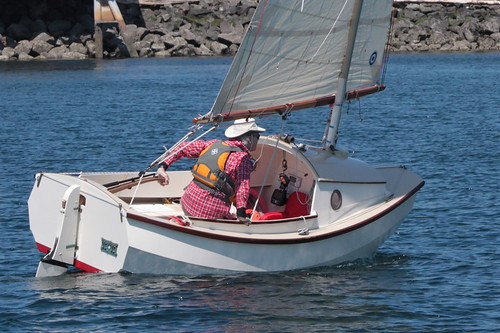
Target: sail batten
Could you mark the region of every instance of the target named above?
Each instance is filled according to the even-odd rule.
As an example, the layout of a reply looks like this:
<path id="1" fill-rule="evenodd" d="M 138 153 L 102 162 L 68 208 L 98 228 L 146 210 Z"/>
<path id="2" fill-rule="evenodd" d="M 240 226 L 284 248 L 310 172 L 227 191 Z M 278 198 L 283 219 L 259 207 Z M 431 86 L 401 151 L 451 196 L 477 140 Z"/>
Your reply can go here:
<path id="1" fill-rule="evenodd" d="M 246 110 L 279 109 L 282 105 L 296 104 L 301 102 L 290 103 L 290 101 L 302 101 L 321 100 L 332 97 L 336 92 L 347 40 L 350 18 L 354 1 L 296 0 L 261 0 L 256 10 L 245 36 L 226 77 L 211 111 L 200 119 L 212 121 L 229 120 L 234 118 L 233 113 L 240 114 Z M 392 0 L 364 0 L 358 27 L 347 85 L 347 91 L 360 90 L 378 85 L 378 81 L 383 65 L 384 52 L 392 9 Z"/>

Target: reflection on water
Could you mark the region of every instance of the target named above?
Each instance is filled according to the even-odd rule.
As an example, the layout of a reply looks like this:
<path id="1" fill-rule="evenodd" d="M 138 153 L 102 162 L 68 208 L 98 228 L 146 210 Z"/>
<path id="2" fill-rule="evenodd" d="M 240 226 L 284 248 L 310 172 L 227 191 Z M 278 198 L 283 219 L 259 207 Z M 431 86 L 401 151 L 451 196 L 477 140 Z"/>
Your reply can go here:
<path id="1" fill-rule="evenodd" d="M 87 60 L 83 61 L 75 60 L 62 60 L 58 61 L 18 61 L 4 62 L 0 61 L 0 72 L 6 73 L 13 72 L 17 73 L 24 72 L 33 72 L 56 71 L 64 71 L 87 70 L 92 70 L 99 69 L 102 62 L 102 60 Z"/>

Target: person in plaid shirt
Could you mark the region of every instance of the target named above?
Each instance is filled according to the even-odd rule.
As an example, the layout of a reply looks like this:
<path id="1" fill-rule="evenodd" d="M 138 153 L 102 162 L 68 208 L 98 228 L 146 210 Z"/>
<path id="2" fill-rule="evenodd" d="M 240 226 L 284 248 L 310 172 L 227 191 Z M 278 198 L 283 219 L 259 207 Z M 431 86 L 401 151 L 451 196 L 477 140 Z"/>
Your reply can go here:
<path id="1" fill-rule="evenodd" d="M 253 169 L 253 163 L 249 152 L 255 150 L 259 139 L 259 133 L 266 130 L 258 126 L 253 118 L 248 119 L 236 120 L 233 125 L 226 129 L 225 134 L 228 139 L 223 142 L 227 145 L 239 148 L 239 150 L 231 153 L 227 159 L 224 171 L 225 171 L 234 183 L 234 189 L 236 197 L 237 219 L 241 222 L 249 221 L 246 216 L 247 201 L 249 197 L 250 187 L 250 175 Z M 234 218 L 230 212 L 231 204 L 228 200 L 224 200 L 219 196 L 199 186 L 195 181 L 191 181 L 181 199 L 181 203 L 184 210 L 189 215 L 201 218 L 213 219 L 217 219 L 221 218 L 230 219 Z M 171 164 L 184 157 L 191 158 L 198 158 L 205 149 L 219 140 L 198 140 L 190 144 L 186 142 L 182 144 L 168 157 L 159 165 L 158 171 L 159 181 L 163 186 L 168 185 L 169 181 L 168 175 L 166 171 Z"/>

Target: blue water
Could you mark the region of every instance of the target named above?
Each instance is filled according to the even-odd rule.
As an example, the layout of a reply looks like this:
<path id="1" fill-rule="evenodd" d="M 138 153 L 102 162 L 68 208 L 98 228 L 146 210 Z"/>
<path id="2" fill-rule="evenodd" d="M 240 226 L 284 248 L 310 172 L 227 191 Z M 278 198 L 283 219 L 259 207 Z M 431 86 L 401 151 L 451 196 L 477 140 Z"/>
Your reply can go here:
<path id="1" fill-rule="evenodd" d="M 348 148 L 351 155 L 375 164 L 403 164 L 423 177 L 427 184 L 418 194 L 414 209 L 396 234 L 387 241 L 372 259 L 332 267 L 277 274 L 241 274 L 199 277 L 72 273 L 56 278 L 38 279 L 34 277 L 40 255 L 29 230 L 27 204 L 35 172 L 142 170 L 188 129 L 192 117 L 210 109 L 231 59 L 147 59 L 104 61 L 0 63 L 0 325 L 4 331 L 74 331 L 326 332 L 335 331 L 358 332 L 487 332 L 500 330 L 500 147 L 500 53 L 456 55 L 391 55 L 386 81 L 388 87 L 386 91 L 353 104 L 342 120 L 340 144 Z M 328 112 L 327 108 L 292 114 L 284 130 L 302 138 L 318 139 Z M 268 128 L 279 126 L 276 118 L 260 124 Z"/>

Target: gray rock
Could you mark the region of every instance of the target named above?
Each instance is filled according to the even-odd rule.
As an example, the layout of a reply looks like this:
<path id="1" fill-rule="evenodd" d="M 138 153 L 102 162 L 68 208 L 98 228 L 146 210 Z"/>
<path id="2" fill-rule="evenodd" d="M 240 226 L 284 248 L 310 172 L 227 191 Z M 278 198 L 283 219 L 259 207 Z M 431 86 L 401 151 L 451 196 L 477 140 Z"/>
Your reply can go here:
<path id="1" fill-rule="evenodd" d="M 153 52 L 157 53 L 161 51 L 165 51 L 165 44 L 163 42 L 159 41 L 151 44 L 151 48 L 153 51 Z"/>
<path id="2" fill-rule="evenodd" d="M 140 41 L 141 40 L 148 34 L 148 30 L 146 28 L 142 27 L 138 27 L 137 30 L 135 39 Z"/>
<path id="3" fill-rule="evenodd" d="M 91 56 L 93 55 L 95 58 L 95 42 L 92 40 L 90 40 L 86 42 L 85 45 L 88 50 L 88 54 Z"/>
<path id="4" fill-rule="evenodd" d="M 79 53 L 85 55 L 89 54 L 88 53 L 88 50 L 83 44 L 74 42 L 74 43 L 71 44 L 69 48 L 70 52 Z"/>
<path id="5" fill-rule="evenodd" d="M 153 43 L 159 42 L 161 40 L 161 36 L 157 34 L 149 33 L 151 34 L 147 34 L 142 40 L 143 41 Z"/>
<path id="6" fill-rule="evenodd" d="M 84 34 L 86 35 L 81 35 L 79 36 L 80 41 L 83 45 L 87 46 L 87 43 L 91 41 L 94 42 L 93 36 L 88 34 Z"/>
<path id="7" fill-rule="evenodd" d="M 207 7 L 201 6 L 203 5 L 193 4 L 189 9 L 187 15 L 190 16 L 202 16 L 211 13 L 211 9 Z"/>
<path id="8" fill-rule="evenodd" d="M 79 52 L 70 52 L 72 51 L 63 53 L 61 59 L 65 59 L 82 60 L 87 58 L 87 56 L 86 55 Z"/>
<path id="9" fill-rule="evenodd" d="M 243 27 L 242 24 L 236 21 L 231 22 L 227 21 L 223 21 L 220 26 L 220 30 L 222 34 L 238 34 L 242 36 L 243 36 L 244 32 L 245 32 Z"/>
<path id="10" fill-rule="evenodd" d="M 460 41 L 456 41 L 451 49 L 453 51 L 458 51 L 462 52 L 467 51 L 470 49 L 470 44 L 465 40 L 458 40 Z"/>
<path id="11" fill-rule="evenodd" d="M 238 45 L 234 44 L 233 44 L 229 47 L 228 54 L 233 55 L 235 55 L 236 54 L 239 47 Z"/>
<path id="12" fill-rule="evenodd" d="M 213 56 L 214 53 L 206 46 L 203 44 L 202 43 L 199 47 L 194 49 L 196 55 L 199 56 Z"/>
<path id="13" fill-rule="evenodd" d="M 68 48 L 64 45 L 60 46 L 58 46 L 53 48 L 48 52 L 47 57 L 47 58 L 52 59 L 62 59 L 64 55 L 64 54 L 68 52 Z"/>
<path id="14" fill-rule="evenodd" d="M 28 61 L 33 59 L 34 57 L 29 55 L 29 54 L 23 52 L 18 55 L 18 60 L 23 61 Z"/>
<path id="15" fill-rule="evenodd" d="M 237 33 L 228 33 L 224 34 L 220 34 L 218 37 L 218 41 L 229 46 L 232 44 L 241 44 L 241 43 L 243 36 Z"/>
<path id="16" fill-rule="evenodd" d="M 154 56 L 157 57 L 170 57 L 171 55 L 171 53 L 170 52 L 166 50 L 164 50 L 154 53 Z"/>
<path id="17" fill-rule="evenodd" d="M 495 33 L 500 32 L 500 21 L 498 17 L 490 17 L 487 19 L 482 23 L 479 23 L 480 29 L 482 29 L 482 32 L 486 34 L 491 34 Z"/>
<path id="18" fill-rule="evenodd" d="M 55 46 L 65 46 L 63 45 L 67 46 L 71 43 L 69 43 L 69 38 L 64 36 L 60 37 L 55 41 Z"/>
<path id="19" fill-rule="evenodd" d="M 417 6 L 417 9 L 419 5 L 417 4 L 413 4 L 407 6 L 404 12 L 404 17 L 405 17 L 415 22 L 416 21 L 421 18 L 424 17 L 425 14 L 417 10 L 409 10 L 409 7 L 413 5 Z"/>
<path id="20" fill-rule="evenodd" d="M 18 43 L 18 44 L 14 49 L 15 53 L 19 55 L 22 53 L 28 54 L 31 52 L 32 48 L 32 46 L 30 42 L 26 40 L 23 40 Z"/>
<path id="21" fill-rule="evenodd" d="M 154 52 L 150 49 L 152 48 L 141 48 L 143 49 L 138 48 L 139 52 L 139 57 L 149 57 L 154 56 Z"/>
<path id="22" fill-rule="evenodd" d="M 179 56 L 183 57 L 188 56 L 195 56 L 196 54 L 193 48 L 188 45 L 182 45 L 178 46 L 173 48 L 174 49 L 169 50 L 172 56 Z"/>
<path id="23" fill-rule="evenodd" d="M 406 10 L 414 11 L 418 11 L 420 10 L 420 6 L 419 4 L 411 3 L 406 6 Z"/>
<path id="24" fill-rule="evenodd" d="M 56 41 L 55 41 L 54 37 L 51 36 L 44 32 L 40 33 L 35 33 L 34 38 L 33 36 L 32 41 L 38 41 L 38 40 L 46 42 L 50 44 L 55 45 Z"/>
<path id="25" fill-rule="evenodd" d="M 483 51 L 491 50 L 495 48 L 496 46 L 496 44 L 494 40 L 490 38 L 484 37 L 479 37 L 477 43 L 478 41 L 478 48 Z"/>
<path id="26" fill-rule="evenodd" d="M 163 40 L 165 44 L 167 49 L 177 48 L 187 46 L 188 44 L 186 40 L 184 38 L 180 37 L 167 36 L 164 40 Z"/>
<path id="27" fill-rule="evenodd" d="M 187 41 L 187 43 L 195 45 L 197 47 L 199 47 L 202 43 L 201 38 L 196 35 L 189 30 L 187 29 L 182 29 L 181 31 L 180 29 L 180 34 L 183 39 Z"/>
<path id="28" fill-rule="evenodd" d="M 397 37 L 405 34 L 409 32 L 409 30 L 413 27 L 413 23 L 408 19 L 404 18 L 406 19 L 396 20 L 396 21 L 393 26 L 394 31 L 394 35 Z"/>
<path id="29" fill-rule="evenodd" d="M 54 46 L 45 41 L 40 39 L 41 40 L 36 40 L 32 41 L 32 52 L 36 54 L 34 55 L 40 55 L 46 53 L 48 53 Z"/>
<path id="30" fill-rule="evenodd" d="M 498 32 L 491 34 L 490 37 L 497 42 L 500 42 L 500 32 Z"/>
<path id="31" fill-rule="evenodd" d="M 228 50 L 228 46 L 224 44 L 215 41 L 209 43 L 208 46 L 213 52 L 216 55 L 222 55 L 226 54 Z"/>
<path id="32" fill-rule="evenodd" d="M 6 57 L 8 58 L 6 59 L 10 59 L 14 57 L 15 57 L 16 53 L 13 48 L 9 47 L 5 47 L 2 51 L 2 55 Z"/>

